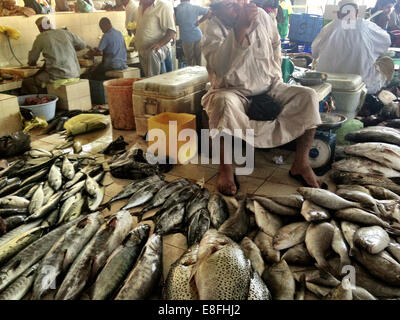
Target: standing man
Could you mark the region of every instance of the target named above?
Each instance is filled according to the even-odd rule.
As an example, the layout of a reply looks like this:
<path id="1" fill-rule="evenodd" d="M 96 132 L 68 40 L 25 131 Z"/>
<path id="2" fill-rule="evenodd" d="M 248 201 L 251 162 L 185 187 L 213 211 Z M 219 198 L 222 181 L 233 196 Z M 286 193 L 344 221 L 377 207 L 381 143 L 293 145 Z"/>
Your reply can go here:
<path id="1" fill-rule="evenodd" d="M 190 66 L 201 65 L 201 49 L 200 42 L 202 37 L 202 33 L 199 27 L 201 23 L 210 17 L 210 11 L 206 8 L 199 6 L 190 4 L 190 0 L 182 0 L 180 5 L 177 6 L 175 10 L 176 20 L 176 24 L 179 26 L 180 38 L 182 41 L 182 45 L 186 62 Z M 199 20 L 197 19 L 201 16 L 204 16 Z"/>
<path id="2" fill-rule="evenodd" d="M 128 32 L 129 36 L 132 36 L 132 30 L 128 29 L 128 24 L 133 22 L 137 21 L 138 9 L 139 6 L 135 0 L 122 0 L 121 2 L 122 4 L 125 8 L 126 13 L 125 26 Z"/>
<path id="3" fill-rule="evenodd" d="M 391 40 L 389 34 L 374 23 L 358 17 L 358 6 L 354 0 L 342 0 L 339 4 L 338 19 L 333 21 L 324 27 L 312 44 L 312 54 L 316 62 L 315 70 L 322 72 L 357 74 L 362 76 L 363 80 L 367 87 L 369 94 L 376 94 L 386 85 L 392 80 L 394 72 L 394 64 L 392 59 L 385 56 L 391 44 Z M 347 13 L 355 11 L 355 16 L 351 16 Z M 355 25 L 349 28 L 351 22 Z M 355 10 L 350 11 L 351 7 Z"/>
<path id="4" fill-rule="evenodd" d="M 85 48 L 86 44 L 79 36 L 75 35 L 68 31 L 63 29 L 55 29 L 47 17 L 41 17 L 35 22 L 40 32 L 34 42 L 28 57 L 28 65 L 35 66 L 41 54 L 43 55 L 45 62 L 44 67 L 36 75 L 24 79 L 22 86 L 22 92 L 25 94 L 34 94 L 44 92 L 47 84 L 51 81 L 62 79 L 80 78 L 80 67 L 77 56 L 76 50 L 81 50 Z"/>
<path id="5" fill-rule="evenodd" d="M 103 58 L 101 64 L 97 66 L 95 70 L 89 75 L 90 79 L 96 80 L 100 81 L 106 79 L 105 74 L 107 71 L 114 70 L 122 70 L 127 68 L 127 54 L 125 42 L 124 38 L 121 32 L 113 28 L 111 22 L 108 18 L 104 17 L 99 21 L 99 26 L 103 33 L 103 35 L 98 48 L 92 49 L 89 55 L 101 55 L 102 53 Z"/>
<path id="6" fill-rule="evenodd" d="M 242 4 L 237 0 L 213 0 L 210 7 L 214 15 L 210 20 L 205 31 L 202 44 L 203 53 L 206 59 L 211 88 L 202 99 L 202 103 L 208 115 L 210 129 L 217 129 L 210 138 L 218 138 L 218 132 L 229 131 L 238 138 L 252 142 L 251 138 L 246 136 L 246 129 L 252 130 L 254 138 L 254 148 L 274 148 L 296 139 L 296 149 L 295 160 L 288 174 L 308 186 L 320 188 L 320 184 L 309 163 L 309 153 L 314 137 L 316 127 L 321 123 L 317 93 L 311 88 L 285 84 L 282 79 L 282 62 L 280 37 L 274 21 L 265 11 L 254 4 Z M 227 195 L 235 195 L 239 188 L 236 182 L 232 165 L 225 160 L 231 158 L 223 146 L 220 150 L 220 161 L 217 185 L 219 191 Z M 275 103 L 267 103 L 271 100 Z"/>
<path id="7" fill-rule="evenodd" d="M 174 19 L 174 13 L 172 5 L 166 0 L 140 0 L 138 15 L 137 26 L 135 38 L 135 45 L 137 50 L 138 50 L 140 62 L 146 77 L 149 77 L 160 74 L 161 68 L 161 63 L 168 57 L 170 50 L 170 41 L 175 38 L 176 30 Z"/>

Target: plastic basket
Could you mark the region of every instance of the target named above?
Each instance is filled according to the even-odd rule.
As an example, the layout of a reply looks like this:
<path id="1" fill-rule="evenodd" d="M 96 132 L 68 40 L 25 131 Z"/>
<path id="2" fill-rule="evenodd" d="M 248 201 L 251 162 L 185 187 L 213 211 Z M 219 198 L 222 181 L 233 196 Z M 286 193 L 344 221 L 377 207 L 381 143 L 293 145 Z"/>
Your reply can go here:
<path id="1" fill-rule="evenodd" d="M 324 20 L 322 16 L 317 15 L 305 14 L 294 14 L 291 16 L 291 20 L 289 32 L 289 39 L 292 41 L 305 42 L 303 43 L 311 44 L 320 32 L 322 29 L 324 24 Z"/>
<path id="2" fill-rule="evenodd" d="M 53 119 L 55 115 L 56 105 L 58 98 L 57 96 L 45 94 L 41 94 L 37 95 L 35 94 L 33 95 L 28 95 L 18 96 L 18 102 L 20 107 L 31 110 L 34 115 L 35 116 L 37 117 L 44 116 L 47 122 Z M 53 98 L 53 100 L 47 103 L 27 106 L 23 106 L 24 103 L 26 98 L 34 97 L 38 97 L 37 96 L 40 98 L 47 96 L 48 97 Z"/>

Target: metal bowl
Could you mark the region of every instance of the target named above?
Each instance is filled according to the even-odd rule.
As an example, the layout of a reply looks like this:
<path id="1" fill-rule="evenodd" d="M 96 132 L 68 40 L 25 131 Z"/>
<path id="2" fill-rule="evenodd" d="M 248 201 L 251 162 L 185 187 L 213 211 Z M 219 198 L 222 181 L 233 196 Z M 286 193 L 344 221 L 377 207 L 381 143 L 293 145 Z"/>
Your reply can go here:
<path id="1" fill-rule="evenodd" d="M 336 113 L 320 113 L 322 124 L 318 126 L 319 131 L 320 130 L 328 130 L 338 128 L 342 126 L 342 124 L 348 119 L 344 116 Z"/>
<path id="2" fill-rule="evenodd" d="M 318 85 L 323 83 L 326 82 L 328 77 L 326 73 L 316 72 L 295 72 L 291 75 L 296 81 L 300 82 L 301 85 L 308 86 Z"/>

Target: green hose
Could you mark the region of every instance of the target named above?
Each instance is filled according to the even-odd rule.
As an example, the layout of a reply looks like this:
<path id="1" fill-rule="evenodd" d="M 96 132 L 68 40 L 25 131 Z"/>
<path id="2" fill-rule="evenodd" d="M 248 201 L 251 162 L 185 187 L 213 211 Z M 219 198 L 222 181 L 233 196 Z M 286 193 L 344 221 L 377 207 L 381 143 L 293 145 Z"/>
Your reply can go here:
<path id="1" fill-rule="evenodd" d="M 10 37 L 6 31 L 5 33 L 6 38 L 7 36 L 9 46 L 10 48 L 10 50 L 14 58 L 18 61 L 21 66 L 23 66 L 23 63 L 19 60 L 15 54 L 11 44 Z"/>

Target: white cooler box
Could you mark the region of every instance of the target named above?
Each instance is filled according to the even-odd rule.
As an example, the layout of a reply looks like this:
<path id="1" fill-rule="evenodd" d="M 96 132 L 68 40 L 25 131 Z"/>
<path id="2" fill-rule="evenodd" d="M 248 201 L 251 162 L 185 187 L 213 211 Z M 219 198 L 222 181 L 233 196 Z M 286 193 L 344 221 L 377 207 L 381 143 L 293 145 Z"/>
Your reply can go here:
<path id="1" fill-rule="evenodd" d="M 133 87 L 133 100 L 136 128 L 138 135 L 143 136 L 147 133 L 147 119 L 155 115 L 164 112 L 185 113 L 195 114 L 197 117 L 197 124 L 199 124 L 201 112 L 202 112 L 201 99 L 206 91 L 206 85 L 208 81 L 208 74 L 205 67 L 195 66 L 193 67 L 188 67 L 171 72 L 159 75 L 134 82 Z"/>
<path id="2" fill-rule="evenodd" d="M 332 84 L 332 94 L 335 100 L 336 112 L 345 116 L 350 120 L 355 118 L 355 117 L 364 103 L 367 92 L 367 89 L 360 75 L 347 74 L 331 73 L 327 73 L 328 77 L 327 82 Z"/>

